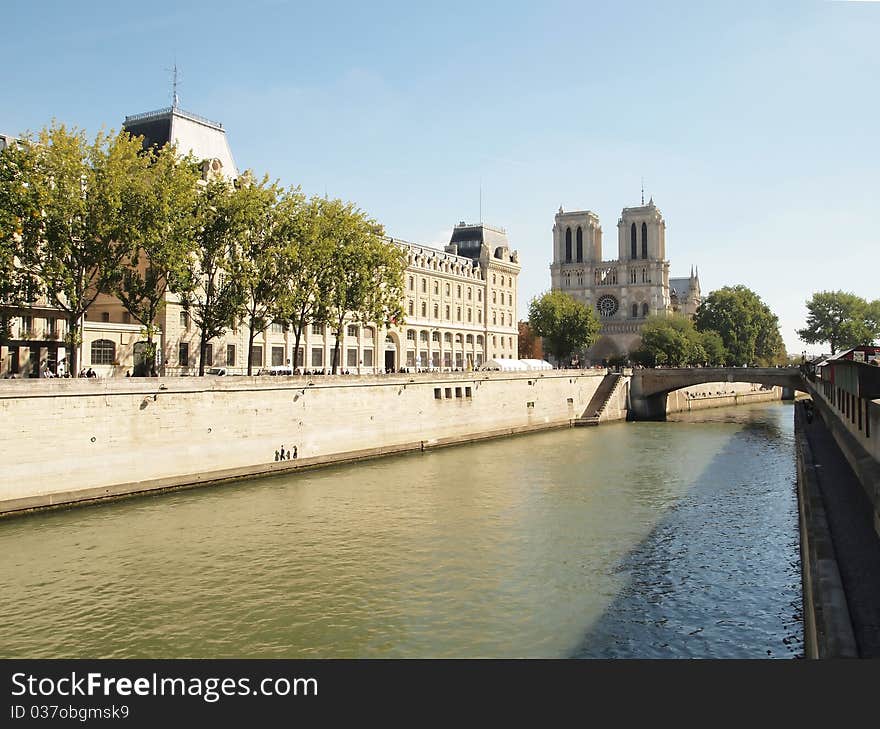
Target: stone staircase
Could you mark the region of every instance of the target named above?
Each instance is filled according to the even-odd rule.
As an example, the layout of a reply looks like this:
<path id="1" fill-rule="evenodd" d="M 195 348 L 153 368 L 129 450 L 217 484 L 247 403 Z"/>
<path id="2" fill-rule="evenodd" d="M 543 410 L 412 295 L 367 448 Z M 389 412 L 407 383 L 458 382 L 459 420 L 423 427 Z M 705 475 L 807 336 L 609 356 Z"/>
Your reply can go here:
<path id="1" fill-rule="evenodd" d="M 617 387 L 622 378 L 621 374 L 612 373 L 605 376 L 593 396 L 590 402 L 581 416 L 573 421 L 575 426 L 583 426 L 598 425 L 601 415 Z"/>

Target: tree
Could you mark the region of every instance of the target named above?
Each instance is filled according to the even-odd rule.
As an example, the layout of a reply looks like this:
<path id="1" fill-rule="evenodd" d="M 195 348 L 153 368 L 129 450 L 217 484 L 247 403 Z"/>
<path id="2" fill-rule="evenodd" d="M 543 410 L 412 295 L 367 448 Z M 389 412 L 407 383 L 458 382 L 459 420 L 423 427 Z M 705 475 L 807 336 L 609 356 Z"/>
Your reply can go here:
<path id="1" fill-rule="evenodd" d="M 77 349 L 82 340 L 81 323 L 85 313 L 101 292 L 108 289 L 111 275 L 120 265 L 125 247 L 115 244 L 127 235 L 130 218 L 125 211 L 130 201 L 128 181 L 140 166 L 141 144 L 126 134 L 110 135 L 99 133 L 93 143 L 87 142 L 84 132 L 53 123 L 36 136 L 6 150 L 2 156 L 2 199 L 5 217 L 14 223 L 0 233 L 7 262 L 11 245 L 20 276 L 33 285 L 30 300 L 44 294 L 53 306 L 65 313 L 67 322 L 65 341 L 70 371 L 77 371 Z"/>
<path id="2" fill-rule="evenodd" d="M 871 344 L 880 334 L 880 300 L 869 304 L 865 299 L 844 291 L 824 291 L 815 293 L 806 304 L 808 313 L 805 328 L 798 330 L 798 336 L 805 342 L 812 344 L 827 342 L 830 346 L 832 355 L 841 349 L 846 349 L 864 344 Z"/>
<path id="3" fill-rule="evenodd" d="M 329 290 L 332 271 L 329 264 L 331 247 L 330 241 L 322 235 L 321 217 L 322 203 L 321 198 L 313 198 L 306 203 L 300 196 L 291 193 L 281 197 L 277 211 L 277 235 L 282 247 L 283 274 L 284 284 L 278 299 L 279 318 L 290 323 L 294 337 L 294 368 L 296 365 L 303 333 L 309 322 L 326 323 L 324 294 Z"/>
<path id="4" fill-rule="evenodd" d="M 149 374 L 155 375 L 157 320 L 166 301 L 166 294 L 169 290 L 184 296 L 188 267 L 193 251 L 195 232 L 195 212 L 199 176 L 193 158 L 179 159 L 175 146 L 166 145 L 157 151 L 149 148 L 140 154 L 141 165 L 132 169 L 128 182 L 127 196 L 132 202 L 122 211 L 130 217 L 130 224 L 126 225 L 123 237 L 115 243 L 124 249 L 123 264 L 110 274 L 110 291 L 137 322 L 141 322 L 146 340 L 145 359 L 149 364 Z"/>
<path id="5" fill-rule="evenodd" d="M 520 321 L 518 324 L 518 357 L 521 359 L 543 359 L 543 353 L 540 338 L 535 335 L 527 321 Z"/>
<path id="6" fill-rule="evenodd" d="M 715 331 L 720 335 L 730 364 L 773 364 L 785 357 L 784 345 L 778 330 L 778 320 L 758 295 L 743 285 L 738 285 L 731 287 L 725 287 L 711 293 L 704 299 L 695 316 L 695 324 L 698 332 Z"/>
<path id="7" fill-rule="evenodd" d="M 196 248 L 189 261 L 182 288 L 184 292 L 181 298 L 185 309 L 191 314 L 200 331 L 199 376 L 204 375 L 207 342 L 222 335 L 242 318 L 245 308 L 245 289 L 243 285 L 243 252 L 247 242 L 246 195 L 224 178 L 207 181 L 198 197 L 197 212 Z"/>
<path id="8" fill-rule="evenodd" d="M 543 346 L 556 358 L 558 366 L 575 351 L 583 348 L 587 348 L 594 342 L 599 330 L 599 322 L 591 309 L 569 295 L 559 291 L 551 291 L 531 300 L 529 307 L 529 324 L 534 334 L 543 338 Z"/>
<path id="9" fill-rule="evenodd" d="M 247 374 L 252 375 L 253 345 L 256 336 L 266 330 L 279 311 L 279 300 L 285 289 L 284 241 L 279 237 L 278 218 L 276 214 L 280 192 L 276 185 L 267 185 L 267 177 L 258 184 L 246 178 L 243 183 L 239 194 L 240 198 L 242 222 L 246 229 L 247 240 L 244 246 L 241 264 L 241 281 L 245 297 L 245 310 L 249 331 L 247 365 Z"/>
<path id="10" fill-rule="evenodd" d="M 632 356 L 639 363 L 650 366 L 659 365 L 684 366 L 708 363 L 709 359 L 704 343 L 713 347 L 713 354 L 716 358 L 719 353 L 715 346 L 720 344 L 720 337 L 714 332 L 697 332 L 690 318 L 679 315 L 658 315 L 647 318 L 641 329 L 641 346 Z"/>
<path id="11" fill-rule="evenodd" d="M 329 243 L 330 286 L 324 293 L 322 310 L 335 336 L 332 364 L 332 373 L 338 372 L 340 347 L 346 321 L 357 321 L 363 324 L 374 322 L 387 325 L 402 323 L 403 273 L 406 265 L 402 251 L 382 238 L 384 231 L 381 225 L 369 218 L 352 204 L 336 200 L 320 201 L 319 236 Z"/>

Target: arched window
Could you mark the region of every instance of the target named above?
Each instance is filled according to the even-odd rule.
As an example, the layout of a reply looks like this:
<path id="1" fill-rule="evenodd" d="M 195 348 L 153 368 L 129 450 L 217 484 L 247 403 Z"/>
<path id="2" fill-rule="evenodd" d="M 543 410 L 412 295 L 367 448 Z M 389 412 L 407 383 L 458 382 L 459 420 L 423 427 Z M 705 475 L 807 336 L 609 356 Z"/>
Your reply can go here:
<path id="1" fill-rule="evenodd" d="M 95 365 L 112 365 L 115 359 L 115 344 L 112 340 L 100 339 L 92 342 L 91 347 L 91 363 Z"/>
<path id="2" fill-rule="evenodd" d="M 572 242 L 571 229 L 567 227 L 565 237 L 565 262 L 572 262 Z"/>
<path id="3" fill-rule="evenodd" d="M 646 223 L 642 222 L 642 258 L 647 260 L 648 256 L 648 243 L 647 228 Z"/>
<path id="4" fill-rule="evenodd" d="M 579 225 L 576 232 L 576 262 L 583 262 L 583 234 L 582 230 Z"/>
<path id="5" fill-rule="evenodd" d="M 643 303 L 642 306 L 642 315 L 643 317 L 647 317 L 649 312 L 649 307 L 648 303 Z"/>
<path id="6" fill-rule="evenodd" d="M 637 303 L 633 303 L 631 307 L 631 314 L 632 318 L 637 318 L 638 316 L 638 305 Z"/>
<path id="7" fill-rule="evenodd" d="M 632 223 L 631 228 L 631 259 L 638 259 L 637 250 L 637 235 L 635 223 Z"/>

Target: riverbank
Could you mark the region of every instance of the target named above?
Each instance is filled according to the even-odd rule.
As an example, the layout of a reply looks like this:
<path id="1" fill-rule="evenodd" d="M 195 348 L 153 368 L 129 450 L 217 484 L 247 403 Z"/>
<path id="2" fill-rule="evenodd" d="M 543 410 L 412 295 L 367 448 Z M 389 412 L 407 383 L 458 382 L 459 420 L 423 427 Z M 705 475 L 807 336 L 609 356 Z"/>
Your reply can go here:
<path id="1" fill-rule="evenodd" d="M 11 426 L 0 437 L 5 479 L 0 486 L 0 515 L 231 481 L 434 448 L 572 425 L 586 410 L 606 376 L 605 370 L 556 370 L 552 372 L 403 374 L 369 377 L 256 377 L 87 380 L 40 380 L 32 382 L 0 382 L 0 413 Z M 779 387 L 764 391 L 745 383 L 709 383 L 688 388 L 670 396 L 670 412 L 780 399 Z M 624 376 L 616 383 L 600 418 L 604 422 L 627 419 L 628 378 Z"/>

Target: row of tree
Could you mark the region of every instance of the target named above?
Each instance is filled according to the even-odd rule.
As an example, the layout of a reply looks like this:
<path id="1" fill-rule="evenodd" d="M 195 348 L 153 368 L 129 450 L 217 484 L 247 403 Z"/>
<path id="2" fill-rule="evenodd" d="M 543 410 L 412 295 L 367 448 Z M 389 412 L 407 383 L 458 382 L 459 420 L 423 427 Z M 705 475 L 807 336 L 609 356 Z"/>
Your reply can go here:
<path id="1" fill-rule="evenodd" d="M 704 299 L 694 319 L 678 315 L 649 317 L 641 327 L 641 347 L 628 355 L 632 360 L 646 366 L 666 365 L 673 366 L 708 365 L 715 366 L 747 364 L 768 365 L 786 363 L 787 357 L 776 317 L 758 295 L 743 285 L 718 289 Z M 543 346 L 561 363 L 573 353 L 591 347 L 601 328 L 593 310 L 563 292 L 554 291 L 537 298 L 530 303 L 529 328 L 543 339 Z"/>
<path id="2" fill-rule="evenodd" d="M 339 367 L 340 339 L 346 321 L 389 323 L 404 317 L 401 307 L 405 261 L 402 251 L 383 239 L 384 228 L 350 203 L 315 197 L 309 199 L 297 188 L 285 189 L 245 172 L 235 183 L 221 178 L 203 179 L 197 159 L 180 157 L 173 146 L 144 150 L 140 136 L 99 134 L 91 144 L 83 132 L 54 124 L 23 144 L 10 146 L 0 157 L 0 302 L 13 306 L 27 305 L 43 295 L 66 316 L 70 369 L 76 371 L 81 318 L 101 293 L 113 295 L 143 328 L 150 360 L 154 362 L 157 321 L 170 292 L 176 295 L 201 331 L 199 373 L 204 374 L 207 343 L 244 321 L 249 330 L 249 344 L 275 320 L 292 327 L 297 353 L 304 328 L 309 322 L 327 325 L 336 336 L 333 359 L 333 372 Z M 0 317 L 0 339 L 9 336 L 9 319 Z M 248 374 L 253 367 L 248 346 Z"/>

